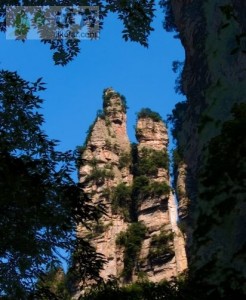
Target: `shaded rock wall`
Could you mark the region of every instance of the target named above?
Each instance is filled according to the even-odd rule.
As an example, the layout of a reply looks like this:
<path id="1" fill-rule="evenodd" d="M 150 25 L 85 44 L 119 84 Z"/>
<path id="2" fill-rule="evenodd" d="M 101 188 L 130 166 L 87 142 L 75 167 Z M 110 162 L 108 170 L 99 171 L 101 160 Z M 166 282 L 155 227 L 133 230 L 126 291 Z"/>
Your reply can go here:
<path id="1" fill-rule="evenodd" d="M 177 189 L 180 189 L 180 216 L 183 220 L 187 236 L 187 253 L 194 277 L 199 278 L 202 282 L 222 291 L 228 289 L 243 290 L 239 282 L 246 278 L 245 270 L 241 269 L 242 250 L 245 246 L 245 221 L 242 220 L 241 215 L 246 213 L 242 199 L 245 195 L 245 189 L 238 190 L 239 180 L 236 173 L 230 173 L 230 165 L 236 166 L 238 160 L 244 161 L 241 148 L 242 144 L 236 142 L 238 133 L 231 135 L 223 133 L 224 124 L 236 116 L 231 113 L 238 103 L 245 103 L 246 85 L 246 56 L 245 42 L 246 22 L 242 15 L 246 10 L 246 1 L 230 0 L 210 0 L 206 1 L 198 0 L 170 0 L 171 6 L 176 27 L 185 50 L 185 62 L 182 77 L 182 86 L 187 99 L 187 109 L 180 119 L 182 124 L 177 135 L 178 146 L 182 153 L 182 163 L 178 166 L 177 181 Z M 227 147 L 218 139 L 223 136 L 235 140 L 234 147 L 229 158 L 226 151 L 220 153 L 220 147 Z M 216 154 L 211 148 L 216 142 L 218 151 L 221 155 L 210 165 Z M 223 160 L 223 172 L 216 171 L 216 164 Z M 231 174 L 229 179 L 224 178 L 224 174 Z M 237 160 L 233 160 L 234 155 L 238 156 Z M 231 204 L 234 209 L 228 209 Z M 240 243 L 237 237 L 241 236 Z M 217 182 L 220 177 L 222 182 Z M 228 145 L 232 142 L 228 140 Z"/>

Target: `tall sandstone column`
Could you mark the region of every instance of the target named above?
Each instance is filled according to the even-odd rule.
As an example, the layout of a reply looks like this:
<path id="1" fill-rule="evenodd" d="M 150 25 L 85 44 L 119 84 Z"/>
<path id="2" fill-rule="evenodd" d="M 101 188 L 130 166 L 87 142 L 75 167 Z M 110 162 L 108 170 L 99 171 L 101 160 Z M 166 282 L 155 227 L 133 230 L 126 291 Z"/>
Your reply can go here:
<path id="1" fill-rule="evenodd" d="M 183 237 L 177 225 L 177 212 L 175 200 L 170 185 L 170 180 L 167 149 L 168 143 L 168 133 L 165 125 L 162 120 L 155 119 L 147 116 L 139 117 L 137 124 L 138 152 L 138 158 L 141 169 L 141 161 L 145 160 L 147 156 L 151 157 L 152 163 L 158 168 L 155 170 L 146 170 L 150 181 L 150 186 L 154 185 L 149 196 L 142 200 L 138 208 L 138 221 L 142 221 L 147 228 L 147 234 L 142 246 L 141 255 L 140 253 L 141 270 L 147 273 L 147 276 L 150 281 L 157 282 L 164 279 L 171 279 L 171 277 L 176 276 L 187 268 L 187 264 Z M 159 161 L 161 157 L 163 162 Z"/>
<path id="2" fill-rule="evenodd" d="M 93 203 L 100 201 L 107 205 L 107 215 L 103 215 L 100 219 L 98 224 L 94 224 L 94 229 L 92 233 L 82 228 L 78 228 L 78 233 L 88 237 L 96 248 L 97 252 L 102 253 L 108 261 L 101 275 L 106 281 L 110 275 L 118 277 L 121 272 L 123 267 L 122 262 L 122 254 L 116 246 L 115 239 L 120 232 L 126 230 L 127 225 L 122 215 L 113 213 L 111 205 L 110 194 L 112 189 L 122 182 L 129 186 L 132 182 L 132 176 L 130 172 L 129 166 L 119 168 L 120 157 L 124 154 L 130 153 L 130 143 L 126 131 L 126 117 L 125 108 L 119 95 L 109 88 L 104 95 L 104 113 L 100 116 L 98 116 L 89 134 L 82 157 L 82 164 L 79 170 L 79 179 L 83 186 L 84 192 L 90 196 Z"/>
<path id="3" fill-rule="evenodd" d="M 168 137 L 167 129 L 161 120 L 156 121 L 147 116 L 138 119 L 137 128 L 137 136 L 139 143 L 137 147 L 137 157 L 133 158 L 131 147 L 126 130 L 126 103 L 122 96 L 111 89 L 106 89 L 104 93 L 103 112 L 98 115 L 88 134 L 81 160 L 82 161 L 79 171 L 79 179 L 84 191 L 95 205 L 101 200 L 106 206 L 107 214 L 102 216 L 98 223 L 91 224 L 92 232 L 78 225 L 78 235 L 88 239 L 95 246 L 96 250 L 104 255 L 107 261 L 101 273 L 102 278 L 106 281 L 111 275 L 121 279 L 124 268 L 124 257 L 126 249 L 118 245 L 116 240 L 120 233 L 126 233 L 132 223 L 142 222 L 146 228 L 146 234 L 142 241 L 141 250 L 134 259 L 135 266 L 132 271 L 132 281 L 137 281 L 142 273 L 149 280 L 155 282 L 165 279 L 169 279 L 186 269 L 186 256 L 184 250 L 184 240 L 176 224 L 177 220 L 176 205 L 170 186 L 167 151 Z M 123 203 L 116 204 L 121 208 L 115 208 L 115 191 L 120 191 L 119 187 L 123 189 L 128 188 L 129 196 L 119 197 Z M 155 160 L 153 166 L 145 174 L 141 174 L 146 166 L 146 159 Z M 141 186 L 136 194 L 136 184 L 141 178 L 148 181 L 147 186 Z M 156 167 L 156 162 L 161 165 Z M 135 216 L 133 219 L 131 213 Z"/>

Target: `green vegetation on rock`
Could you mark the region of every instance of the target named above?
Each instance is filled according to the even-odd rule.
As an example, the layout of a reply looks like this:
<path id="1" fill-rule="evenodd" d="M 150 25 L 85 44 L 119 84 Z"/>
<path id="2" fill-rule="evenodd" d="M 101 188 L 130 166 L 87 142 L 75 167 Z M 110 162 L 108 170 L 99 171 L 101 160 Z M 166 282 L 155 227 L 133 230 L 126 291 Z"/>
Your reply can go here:
<path id="1" fill-rule="evenodd" d="M 103 90 L 103 107 L 104 111 L 111 103 L 111 99 L 115 97 L 116 98 L 120 98 L 122 107 L 122 111 L 125 112 L 126 112 L 128 108 L 127 105 L 125 96 L 121 95 L 121 94 L 116 92 L 112 90 L 108 91 L 110 90 L 107 88 Z M 106 94 L 107 91 L 107 96 Z"/>
<path id="2" fill-rule="evenodd" d="M 166 182 L 162 182 L 150 181 L 148 177 L 144 175 L 140 175 L 140 176 L 135 177 L 133 183 L 133 197 L 139 201 L 143 200 L 149 197 L 159 197 L 163 195 L 168 195 L 170 191 L 170 187 Z"/>
<path id="3" fill-rule="evenodd" d="M 112 227 L 112 222 L 106 223 L 101 220 L 97 220 L 99 221 L 93 223 L 90 227 L 90 231 L 89 232 L 86 236 L 86 238 L 89 240 L 98 237 L 104 233 L 111 225 Z"/>
<path id="4" fill-rule="evenodd" d="M 131 154 L 127 152 L 124 152 L 120 154 L 119 161 L 119 169 L 123 169 L 125 167 L 129 167 L 131 163 L 132 159 L 131 158 Z"/>
<path id="5" fill-rule="evenodd" d="M 89 181 L 93 181 L 97 183 L 98 184 L 102 184 L 104 183 L 106 179 L 112 179 L 114 178 L 114 174 L 112 170 L 109 170 L 105 168 L 100 168 L 94 167 L 91 172 L 87 177 L 86 180 Z"/>
<path id="6" fill-rule="evenodd" d="M 167 261 L 171 259 L 174 255 L 174 251 L 170 244 L 173 240 L 174 236 L 172 232 L 166 232 L 162 230 L 159 235 L 153 235 L 150 242 L 150 249 L 149 253 L 148 258 L 152 264 L 154 263 L 158 263 L 161 261 Z"/>
<path id="7" fill-rule="evenodd" d="M 158 122 L 163 121 L 162 118 L 159 113 L 153 111 L 149 108 L 144 108 L 140 110 L 141 111 L 137 113 L 137 115 L 138 119 L 143 118 L 151 118 L 153 121 Z"/>
<path id="8" fill-rule="evenodd" d="M 168 169 L 169 164 L 169 160 L 168 155 L 166 151 L 160 151 L 152 149 L 144 148 L 143 147 L 139 153 L 139 158 L 136 172 L 138 176 L 139 175 L 146 175 L 153 176 L 157 175 L 158 169 L 159 168 L 163 168 Z"/>
<path id="9" fill-rule="evenodd" d="M 126 232 L 121 232 L 118 236 L 116 240 L 116 244 L 119 246 L 124 247 L 124 269 L 122 275 L 126 281 L 132 280 L 131 279 L 133 270 L 138 257 L 139 253 L 141 249 L 142 242 L 145 237 L 146 231 L 146 229 L 145 225 L 139 222 L 134 223 L 130 224 Z"/>
<path id="10" fill-rule="evenodd" d="M 112 213 L 114 214 L 118 213 L 123 214 L 124 218 L 126 221 L 130 221 L 131 215 L 132 200 L 131 197 L 131 186 L 128 186 L 123 183 L 120 183 L 113 189 L 112 194 Z"/>
<path id="11" fill-rule="evenodd" d="M 170 185 L 163 181 L 161 182 L 153 181 L 155 182 L 151 182 L 148 187 L 149 191 L 149 196 L 154 197 L 160 197 L 164 195 L 169 195 L 169 194 L 171 190 Z"/>

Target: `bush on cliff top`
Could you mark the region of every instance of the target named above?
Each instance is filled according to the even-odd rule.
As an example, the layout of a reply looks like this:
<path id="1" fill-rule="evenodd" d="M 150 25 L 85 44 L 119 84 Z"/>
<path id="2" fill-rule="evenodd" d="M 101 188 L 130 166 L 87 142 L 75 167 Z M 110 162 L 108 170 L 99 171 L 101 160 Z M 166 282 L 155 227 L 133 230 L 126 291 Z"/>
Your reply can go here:
<path id="1" fill-rule="evenodd" d="M 106 107 L 110 105 L 110 102 L 111 98 L 115 96 L 120 98 L 121 100 L 121 101 L 123 112 L 126 112 L 128 108 L 127 105 L 125 96 L 120 94 L 121 93 L 116 92 L 112 90 L 113 91 L 108 91 L 110 89 L 106 88 L 103 91 L 103 109 L 105 110 Z M 106 93 L 107 92 L 107 95 Z"/>
<path id="2" fill-rule="evenodd" d="M 143 118 L 150 118 L 155 122 L 163 121 L 162 118 L 159 113 L 153 111 L 149 108 L 144 108 L 140 110 L 141 111 L 137 113 L 137 117 L 138 119 Z"/>

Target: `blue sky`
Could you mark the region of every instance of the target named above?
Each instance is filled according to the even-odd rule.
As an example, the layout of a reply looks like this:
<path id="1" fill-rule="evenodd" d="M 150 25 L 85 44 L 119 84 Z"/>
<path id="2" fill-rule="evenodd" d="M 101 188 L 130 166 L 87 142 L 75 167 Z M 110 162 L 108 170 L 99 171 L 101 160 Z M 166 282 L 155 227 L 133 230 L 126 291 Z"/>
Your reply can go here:
<path id="1" fill-rule="evenodd" d="M 16 71 L 25 79 L 29 81 L 35 81 L 38 77 L 43 77 L 43 81 L 47 83 L 47 90 L 40 95 L 45 100 L 42 111 L 46 121 L 44 128 L 49 137 L 60 140 L 59 150 L 73 149 L 78 145 L 82 145 L 85 139 L 86 132 L 96 115 L 96 111 L 102 107 L 102 92 L 105 87 L 112 87 L 125 96 L 128 104 L 128 131 L 131 141 L 135 141 L 133 126 L 136 120 L 136 114 L 142 107 L 148 107 L 160 113 L 164 119 L 170 113 L 176 102 L 183 100 L 183 96 L 174 93 L 174 84 L 176 76 L 172 71 L 172 61 L 177 60 L 184 61 L 184 52 L 179 40 L 173 38 L 172 34 L 165 32 L 162 26 L 163 16 L 162 12 L 157 12 L 153 25 L 155 29 L 149 39 L 149 48 L 145 48 L 138 44 L 124 41 L 121 37 L 122 25 L 114 14 L 105 19 L 104 27 L 100 34 L 100 39 L 96 41 L 81 41 L 81 54 L 65 67 L 55 66 L 52 60 L 52 53 L 47 46 L 38 41 L 30 40 L 23 43 L 19 41 L 6 40 L 5 36 L 1 33 L 0 64 L 1 69 Z"/>

